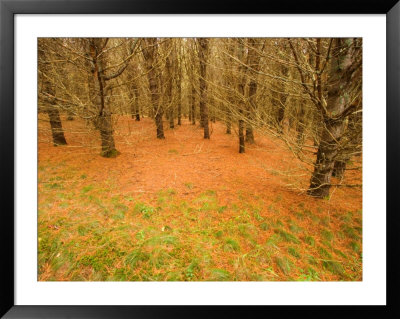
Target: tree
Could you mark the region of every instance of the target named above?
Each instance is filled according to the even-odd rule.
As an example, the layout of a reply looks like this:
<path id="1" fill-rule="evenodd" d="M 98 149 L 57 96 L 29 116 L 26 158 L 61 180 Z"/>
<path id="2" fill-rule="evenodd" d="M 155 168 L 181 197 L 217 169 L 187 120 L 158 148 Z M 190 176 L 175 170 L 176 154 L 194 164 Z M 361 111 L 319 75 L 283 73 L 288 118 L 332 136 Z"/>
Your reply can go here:
<path id="1" fill-rule="evenodd" d="M 258 39 L 250 38 L 247 40 L 248 50 L 248 58 L 247 65 L 249 69 L 248 73 L 250 77 L 249 84 L 247 102 L 248 100 L 247 116 L 248 114 L 248 121 L 246 125 L 246 142 L 251 144 L 254 143 L 254 135 L 253 128 L 251 123 L 254 121 L 254 117 L 257 109 L 256 97 L 257 91 L 257 77 L 260 67 L 260 51 L 262 51 L 264 44 Z"/>
<path id="2" fill-rule="evenodd" d="M 46 105 L 44 108 L 49 117 L 52 135 L 53 143 L 54 146 L 62 145 L 66 145 L 67 143 L 65 138 L 61 120 L 58 108 L 56 104 L 56 98 L 55 87 L 50 79 L 51 75 L 51 64 L 49 60 L 42 42 L 39 39 L 38 48 L 38 62 L 39 84 L 39 101 Z"/>
<path id="3" fill-rule="evenodd" d="M 174 56 L 176 61 L 175 66 L 176 66 L 175 73 L 176 77 L 177 99 L 177 125 L 181 125 L 182 109 L 182 71 L 183 69 L 182 64 L 182 60 L 181 55 L 182 57 L 181 46 L 181 40 L 175 42 L 174 51 Z"/>
<path id="4" fill-rule="evenodd" d="M 316 52 L 315 79 L 315 89 L 313 92 L 306 84 L 304 78 L 304 74 L 300 66 L 298 53 L 291 41 L 289 41 L 297 67 L 299 73 L 302 79 L 303 88 L 311 98 L 322 117 L 321 135 L 314 170 L 312 175 L 308 192 L 309 195 L 321 198 L 329 196 L 329 192 L 331 185 L 331 179 L 336 159 L 339 155 L 339 142 L 343 136 L 345 120 L 350 115 L 359 107 L 353 102 L 359 99 L 361 86 L 361 47 L 356 39 L 346 39 L 336 38 L 330 40 L 329 48 L 324 63 L 320 60 L 321 54 L 321 39 L 317 39 L 315 51 Z M 330 64 L 327 76 L 327 100 L 323 97 L 322 78 L 322 73 L 328 61 L 330 58 Z"/>
<path id="5" fill-rule="evenodd" d="M 206 80 L 207 66 L 207 59 L 209 51 L 209 39 L 205 38 L 197 38 L 198 48 L 198 55 L 200 67 L 200 75 L 199 79 L 200 85 L 200 114 L 202 127 L 204 128 L 204 139 L 210 139 L 209 126 L 208 114 L 207 95 L 207 84 Z"/>
<path id="6" fill-rule="evenodd" d="M 172 39 L 168 39 L 166 42 L 166 48 L 165 77 L 165 81 L 166 86 L 165 91 L 165 97 L 167 106 L 169 123 L 170 128 L 174 128 L 174 106 L 172 92 L 174 78 L 173 76 L 174 66 L 172 65 L 175 61 L 175 57 L 172 51 L 172 47 L 171 43 Z"/>
<path id="7" fill-rule="evenodd" d="M 112 88 L 107 82 L 120 76 L 125 71 L 132 56 L 138 40 L 132 42 L 129 49 L 127 56 L 122 62 L 112 65 L 109 59 L 110 54 L 108 48 L 106 48 L 110 38 L 90 38 L 86 40 L 86 56 L 89 62 L 91 76 L 88 77 L 89 81 L 89 94 L 92 105 L 97 109 L 97 115 L 94 119 L 95 127 L 99 130 L 101 139 L 101 156 L 106 157 L 115 157 L 121 153 L 116 150 L 113 132 L 111 113 L 110 105 L 106 101 L 110 93 Z"/>
<path id="8" fill-rule="evenodd" d="M 162 119 L 163 113 L 163 109 L 159 102 L 161 92 L 159 83 L 160 79 L 157 62 L 158 46 L 158 38 L 145 38 L 143 41 L 142 53 L 145 60 L 150 91 L 156 126 L 157 136 L 158 139 L 165 139 Z"/>
<path id="9" fill-rule="evenodd" d="M 237 84 L 238 98 L 237 104 L 238 103 L 239 116 L 238 125 L 239 147 L 239 153 L 245 153 L 245 138 L 244 134 L 245 124 L 244 117 L 245 119 L 245 96 L 246 74 L 246 66 L 244 63 L 246 60 L 247 51 L 246 51 L 244 46 L 243 39 L 237 39 L 238 44 L 237 49 L 237 58 L 239 62 L 238 71 L 238 80 Z"/>

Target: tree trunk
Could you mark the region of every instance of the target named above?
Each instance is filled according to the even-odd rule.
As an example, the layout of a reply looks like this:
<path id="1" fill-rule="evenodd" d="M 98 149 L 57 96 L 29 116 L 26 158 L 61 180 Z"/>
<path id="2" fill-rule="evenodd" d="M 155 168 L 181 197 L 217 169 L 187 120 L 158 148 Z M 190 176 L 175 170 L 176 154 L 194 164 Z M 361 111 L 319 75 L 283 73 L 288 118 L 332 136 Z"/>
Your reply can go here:
<path id="1" fill-rule="evenodd" d="M 254 132 L 251 123 L 254 119 L 254 114 L 257 108 L 256 100 L 257 86 L 257 73 L 260 68 L 260 55 L 258 51 L 262 50 L 260 42 L 253 38 L 248 38 L 248 61 L 247 63 L 250 68 L 249 72 L 250 74 L 250 82 L 249 82 L 247 110 L 248 119 L 250 123 L 246 123 L 246 142 L 252 144 L 255 142 L 254 137 Z"/>
<path id="2" fill-rule="evenodd" d="M 173 77 L 173 73 L 172 75 L 173 69 L 171 59 L 168 55 L 166 61 L 165 67 L 166 71 L 166 93 L 165 91 L 167 105 L 168 109 L 168 113 L 167 113 L 169 122 L 169 126 L 172 130 L 174 127 L 174 107 L 172 103 L 172 95 Z"/>
<path id="3" fill-rule="evenodd" d="M 190 106 L 189 105 L 188 115 L 188 119 L 191 124 L 192 118 L 192 110 Z"/>
<path id="4" fill-rule="evenodd" d="M 230 121 L 226 123 L 226 134 L 231 134 L 231 122 Z"/>
<path id="5" fill-rule="evenodd" d="M 181 102 L 182 104 L 181 97 L 181 73 L 180 75 L 181 70 L 179 68 L 178 72 L 177 83 L 178 81 L 177 86 L 178 103 L 177 106 L 177 125 L 181 125 L 182 109 L 182 107 Z"/>
<path id="6" fill-rule="evenodd" d="M 111 115 L 107 114 L 103 114 L 105 115 L 101 115 L 98 119 L 98 127 L 100 132 L 101 142 L 102 151 L 101 152 L 101 156 L 109 158 L 111 158 L 115 157 L 120 154 L 120 152 L 116 150 L 113 135 L 112 122 Z"/>
<path id="7" fill-rule="evenodd" d="M 317 158 L 312 175 L 308 192 L 309 195 L 321 198 L 329 197 L 330 183 L 332 174 L 336 158 L 338 154 L 338 142 L 341 138 L 344 130 L 345 110 L 348 110 L 349 104 L 346 97 L 352 73 L 354 72 L 351 52 L 348 43 L 352 43 L 350 39 L 334 39 L 332 54 L 331 65 L 328 82 L 328 91 L 327 112 L 323 117 L 324 126 L 317 154 Z"/>
<path id="8" fill-rule="evenodd" d="M 244 134 L 245 124 L 244 120 L 245 116 L 244 112 L 246 112 L 245 99 L 246 72 L 246 68 L 241 63 L 238 68 L 239 79 L 237 85 L 239 95 L 237 103 L 238 103 L 239 117 L 238 125 L 239 149 L 239 153 L 245 153 L 245 138 Z M 245 56 L 245 49 L 242 41 L 238 39 L 238 57 L 239 61 L 246 61 Z"/>
<path id="9" fill-rule="evenodd" d="M 140 117 L 139 100 L 139 91 L 137 87 L 136 86 L 134 90 L 135 100 L 135 105 L 134 109 L 135 115 L 135 119 L 136 121 L 140 121 Z"/>
<path id="10" fill-rule="evenodd" d="M 96 109 L 97 115 L 94 119 L 94 125 L 100 131 L 101 147 L 101 151 L 100 155 L 104 157 L 115 157 L 121 153 L 116 150 L 113 135 L 111 113 L 108 106 L 105 101 L 105 79 L 103 71 L 104 62 L 99 56 L 100 53 L 106 42 L 101 38 L 91 38 L 89 43 L 89 49 L 91 60 L 92 71 L 89 80 L 89 96 L 94 109 Z"/>
<path id="11" fill-rule="evenodd" d="M 173 110 L 172 107 L 169 111 L 169 126 L 172 130 L 174 127 L 174 117 Z"/>
<path id="12" fill-rule="evenodd" d="M 243 133 L 244 127 L 244 122 L 241 118 L 238 122 L 239 138 L 239 153 L 245 153 L 245 144 L 244 131 Z"/>
<path id="13" fill-rule="evenodd" d="M 58 109 L 57 108 L 53 106 L 49 106 L 48 110 L 47 111 L 49 117 L 52 134 L 53 141 L 53 145 L 55 146 L 62 145 L 66 145 L 67 143 L 65 138 L 61 120 Z"/>
<path id="14" fill-rule="evenodd" d="M 206 70 L 207 57 L 208 53 L 208 39 L 204 38 L 198 38 L 199 47 L 198 54 L 199 54 L 200 66 L 200 76 L 199 80 L 200 84 L 200 107 L 201 125 L 204 129 L 204 139 L 210 139 L 208 115 L 207 96 Z"/>
<path id="15" fill-rule="evenodd" d="M 192 86 L 191 103 L 191 110 L 192 122 L 191 120 L 192 125 L 195 125 L 196 123 L 196 106 L 195 101 L 196 103 L 195 96 L 196 92 L 195 89 L 195 85 L 192 81 Z"/>
<path id="16" fill-rule="evenodd" d="M 253 129 L 251 125 L 247 123 L 246 126 L 246 139 L 245 137 L 246 142 L 250 144 L 254 144 L 255 140 L 254 139 L 254 134 Z"/>
<path id="17" fill-rule="evenodd" d="M 339 160 L 335 161 L 333 170 L 332 172 L 332 176 L 337 178 L 341 179 L 344 177 L 344 173 L 346 168 L 346 162 L 344 161 Z"/>
<path id="18" fill-rule="evenodd" d="M 129 91 L 129 95 L 131 99 L 131 117 L 137 121 L 140 121 L 139 99 L 139 93 L 136 84 L 135 84 L 131 86 L 131 91 Z"/>
<path id="19" fill-rule="evenodd" d="M 165 138 L 164 134 L 162 117 L 163 115 L 163 108 L 159 105 L 160 89 L 158 83 L 158 78 L 157 73 L 155 69 L 154 63 L 154 59 L 156 55 L 157 47 L 157 38 L 147 38 L 144 40 L 146 47 L 142 48 L 142 53 L 146 62 L 147 74 L 148 75 L 149 87 L 151 95 L 151 99 L 153 107 L 153 114 L 155 119 L 157 135 L 157 139 L 163 139 Z"/>
<path id="20" fill-rule="evenodd" d="M 325 121 L 325 127 L 321 139 L 317 154 L 317 159 L 314 167 L 314 171 L 311 180 L 308 194 L 315 197 L 324 198 L 329 196 L 330 182 L 337 152 L 337 139 L 343 134 L 343 120 L 334 121 Z"/>
<path id="21" fill-rule="evenodd" d="M 38 67 L 44 76 L 40 76 L 41 74 L 39 74 L 41 81 L 40 91 L 45 94 L 44 102 L 46 106 L 45 110 L 48 115 L 51 128 L 53 143 L 54 146 L 62 145 L 66 145 L 67 143 L 65 138 L 61 120 L 58 108 L 54 105 L 55 103 L 55 88 L 54 84 L 50 82 L 49 78 L 51 69 L 49 63 L 41 63 L 47 60 L 45 50 L 38 49 L 38 58 L 39 62 Z"/>
<path id="22" fill-rule="evenodd" d="M 299 107 L 299 109 L 297 113 L 297 120 L 295 124 L 296 129 L 297 133 L 297 143 L 299 147 L 303 147 L 302 146 L 304 143 L 305 120 L 305 109 L 304 102 L 300 102 Z"/>

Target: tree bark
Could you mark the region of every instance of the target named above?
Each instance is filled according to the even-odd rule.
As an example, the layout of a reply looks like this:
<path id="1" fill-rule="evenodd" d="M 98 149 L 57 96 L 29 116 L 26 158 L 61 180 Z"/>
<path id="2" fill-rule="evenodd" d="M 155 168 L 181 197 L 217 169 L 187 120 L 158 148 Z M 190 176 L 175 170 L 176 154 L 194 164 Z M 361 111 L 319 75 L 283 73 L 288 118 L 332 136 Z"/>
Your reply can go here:
<path id="1" fill-rule="evenodd" d="M 181 68 L 179 63 L 178 65 L 177 84 L 177 100 L 178 98 L 177 105 L 177 125 L 181 125 L 182 110 L 182 106 L 181 87 Z"/>
<path id="2" fill-rule="evenodd" d="M 336 158 L 338 154 L 338 142 L 342 137 L 344 129 L 344 121 L 346 117 L 346 112 L 350 106 L 348 101 L 347 92 L 354 69 L 351 46 L 352 39 L 334 39 L 332 54 L 331 65 L 329 73 L 328 86 L 327 112 L 323 116 L 324 126 L 317 154 L 317 157 L 310 183 L 308 194 L 315 197 L 324 198 L 329 196 L 331 178 Z"/>
<path id="3" fill-rule="evenodd" d="M 49 117 L 51 129 L 52 133 L 53 143 L 54 146 L 65 145 L 67 144 L 64 134 L 61 119 L 59 114 L 59 110 L 55 107 L 53 106 L 49 106 L 47 112 Z"/>
<path id="4" fill-rule="evenodd" d="M 304 144 L 304 140 L 305 122 L 305 109 L 304 102 L 300 102 L 299 109 L 297 115 L 296 127 L 297 135 L 297 143 L 300 147 Z"/>
<path id="5" fill-rule="evenodd" d="M 58 108 L 55 105 L 55 88 L 53 84 L 49 81 L 51 68 L 49 63 L 47 63 L 46 55 L 45 51 L 40 48 L 38 50 L 38 55 L 39 61 L 38 66 L 43 75 L 39 74 L 42 83 L 40 90 L 44 95 L 44 101 L 46 105 L 45 111 L 48 115 L 51 128 L 53 143 L 54 146 L 63 145 L 67 144 L 65 137 L 59 112 Z"/>
<path id="6" fill-rule="evenodd" d="M 196 92 L 195 87 L 194 80 L 193 78 L 192 85 L 191 102 L 191 116 L 192 116 L 191 120 L 191 124 L 194 125 L 196 124 L 196 106 L 195 102 L 196 102 L 195 96 Z"/>
<path id="7" fill-rule="evenodd" d="M 145 38 L 144 41 L 146 46 L 142 49 L 142 53 L 146 62 L 147 74 L 149 83 L 149 87 L 151 95 L 151 99 L 153 107 L 153 113 L 155 120 L 157 136 L 158 139 L 165 139 L 162 119 L 163 113 L 163 108 L 159 105 L 160 89 L 158 83 L 158 76 L 155 67 L 155 58 L 157 50 L 157 38 Z"/>
<path id="8" fill-rule="evenodd" d="M 98 117 L 98 127 L 100 132 L 101 142 L 102 151 L 101 152 L 101 156 L 109 158 L 111 158 L 115 157 L 120 154 L 120 152 L 116 150 L 115 145 L 113 134 L 112 123 L 111 115 L 109 114 L 104 114 Z"/>
<path id="9" fill-rule="evenodd" d="M 172 130 L 174 127 L 174 107 L 172 104 L 172 83 L 173 85 L 172 67 L 171 58 L 168 56 L 166 59 L 166 66 L 165 64 L 166 72 L 166 96 L 168 111 L 169 126 Z"/>
<path id="10" fill-rule="evenodd" d="M 95 109 L 97 108 L 98 115 L 95 119 L 95 127 L 100 131 L 101 146 L 102 150 L 100 155 L 104 157 L 115 157 L 121 153 L 116 150 L 113 135 L 111 113 L 108 106 L 105 102 L 105 77 L 103 73 L 103 62 L 100 56 L 100 54 L 105 45 L 104 39 L 100 38 L 91 38 L 89 44 L 89 51 L 90 53 L 92 70 L 91 71 L 92 75 L 89 79 L 89 86 L 91 102 Z"/>
<path id="11" fill-rule="evenodd" d="M 251 123 L 254 119 L 254 114 L 257 108 L 256 100 L 257 86 L 257 73 L 260 68 L 259 61 L 260 63 L 260 56 L 258 52 L 256 52 L 260 49 L 260 43 L 257 43 L 255 38 L 248 38 L 248 54 L 247 63 L 250 68 L 248 72 L 250 75 L 249 87 L 248 92 L 248 108 L 247 106 L 248 123 L 246 123 L 246 143 L 252 144 L 255 142 L 254 137 L 254 132 Z"/>
<path id="12" fill-rule="evenodd" d="M 200 63 L 200 76 L 199 80 L 200 84 L 200 109 L 201 123 L 204 130 L 204 139 L 210 139 L 209 128 L 208 112 L 207 99 L 207 94 L 206 71 L 206 67 L 208 51 L 208 39 L 204 38 L 198 38 L 199 47 L 198 52 Z"/>
<path id="13" fill-rule="evenodd" d="M 226 134 L 231 134 L 231 120 L 229 117 L 226 123 Z"/>
<path id="14" fill-rule="evenodd" d="M 246 135 L 245 139 L 246 143 L 253 144 L 255 143 L 253 128 L 251 125 L 252 124 L 247 123 L 246 126 Z"/>
<path id="15" fill-rule="evenodd" d="M 245 144 L 244 131 L 243 133 L 244 127 L 244 121 L 241 119 L 239 119 L 238 123 L 238 127 L 239 133 L 238 131 L 239 139 L 239 153 L 245 153 Z"/>
<path id="16" fill-rule="evenodd" d="M 132 84 L 132 85 L 129 91 L 129 95 L 131 99 L 131 117 L 137 121 L 140 121 L 139 99 L 139 92 L 137 87 L 136 84 Z"/>
<path id="17" fill-rule="evenodd" d="M 341 179 L 344 177 L 344 173 L 346 168 L 346 162 L 342 160 L 336 160 L 334 164 L 333 170 L 332 172 L 332 176 L 337 178 Z"/>
<path id="18" fill-rule="evenodd" d="M 246 69 L 243 64 L 239 64 L 238 69 L 239 78 L 237 84 L 238 92 L 239 94 L 237 103 L 238 103 L 239 116 L 238 125 L 239 149 L 239 153 L 245 153 L 245 138 L 244 134 L 245 124 L 244 120 L 245 116 L 246 108 L 244 100 L 245 100 L 245 96 L 246 74 Z M 242 40 L 238 39 L 238 58 L 240 62 L 246 61 L 245 56 L 245 51 L 244 46 Z"/>

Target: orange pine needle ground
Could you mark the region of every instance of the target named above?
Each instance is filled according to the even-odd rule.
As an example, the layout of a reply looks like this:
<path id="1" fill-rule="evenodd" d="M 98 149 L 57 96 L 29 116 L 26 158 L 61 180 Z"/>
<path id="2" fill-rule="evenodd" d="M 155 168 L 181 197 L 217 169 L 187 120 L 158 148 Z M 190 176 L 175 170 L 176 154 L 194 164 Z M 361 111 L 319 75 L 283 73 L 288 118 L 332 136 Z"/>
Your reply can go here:
<path id="1" fill-rule="evenodd" d="M 246 154 L 238 154 L 238 142 L 235 134 L 227 135 L 223 123 L 211 123 L 211 140 L 204 140 L 201 129 L 185 120 L 174 129 L 165 129 L 166 140 L 156 140 L 154 122 L 146 117 L 138 122 L 125 115 L 114 119 L 116 147 L 122 154 L 116 158 L 102 158 L 99 154 L 100 141 L 97 131 L 89 132 L 81 120 L 63 121 L 68 146 L 54 147 L 51 142 L 50 128 L 45 115 L 39 115 L 39 148 L 38 279 L 42 281 L 99 280 L 197 280 L 267 281 L 276 280 L 362 280 L 362 189 L 340 187 L 332 190 L 330 199 L 313 199 L 289 184 L 306 189 L 310 176 L 280 140 L 256 134 L 256 144 L 246 146 Z M 349 170 L 342 183 L 361 182 L 361 171 Z"/>

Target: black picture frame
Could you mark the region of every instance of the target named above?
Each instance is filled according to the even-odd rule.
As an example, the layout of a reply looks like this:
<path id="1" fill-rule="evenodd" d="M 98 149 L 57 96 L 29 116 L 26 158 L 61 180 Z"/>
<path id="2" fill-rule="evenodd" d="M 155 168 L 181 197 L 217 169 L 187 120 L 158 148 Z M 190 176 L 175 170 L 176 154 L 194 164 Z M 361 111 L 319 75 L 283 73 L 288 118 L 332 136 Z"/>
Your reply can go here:
<path id="1" fill-rule="evenodd" d="M 259 313 L 263 316 L 275 316 L 292 315 L 298 317 L 320 315 L 327 317 L 354 317 L 370 315 L 377 318 L 399 318 L 398 295 L 399 277 L 396 273 L 396 258 L 398 254 L 399 234 L 397 230 L 399 206 L 397 198 L 397 188 L 399 155 L 400 117 L 399 107 L 400 87 L 399 75 L 400 39 L 400 3 L 396 0 L 349 0 L 323 1 L 319 0 L 272 2 L 254 3 L 250 1 L 240 3 L 204 0 L 194 2 L 178 0 L 165 1 L 161 0 L 55 0 L 51 1 L 29 0 L 0 0 L 0 141 L 0 180 L 2 185 L 1 200 L 1 219 L 2 229 L 0 233 L 2 246 L 0 268 L 1 305 L 0 314 L 6 318 L 148 318 L 183 317 L 187 318 L 216 316 L 223 318 L 234 315 L 246 317 L 255 316 Z M 386 164 L 387 192 L 386 212 L 387 226 L 387 306 L 381 306 L 238 306 L 234 307 L 220 306 L 17 306 L 14 302 L 14 181 L 14 22 L 14 14 L 120 14 L 118 13 L 153 14 L 217 14 L 226 13 L 266 14 L 293 13 L 334 14 L 386 14 L 387 22 L 386 36 L 387 44 L 387 105 L 386 132 L 387 160 Z"/>

